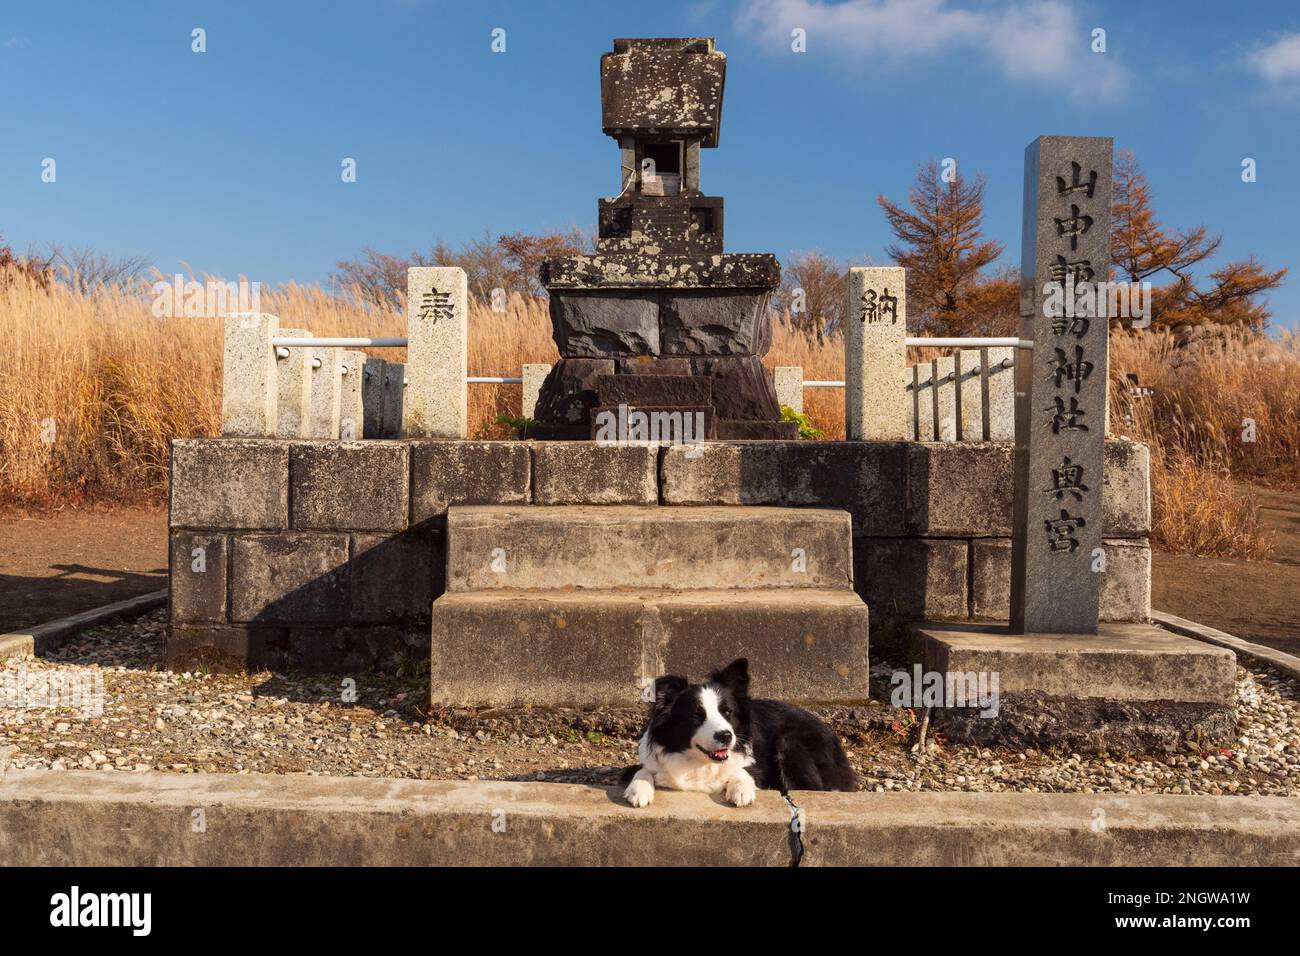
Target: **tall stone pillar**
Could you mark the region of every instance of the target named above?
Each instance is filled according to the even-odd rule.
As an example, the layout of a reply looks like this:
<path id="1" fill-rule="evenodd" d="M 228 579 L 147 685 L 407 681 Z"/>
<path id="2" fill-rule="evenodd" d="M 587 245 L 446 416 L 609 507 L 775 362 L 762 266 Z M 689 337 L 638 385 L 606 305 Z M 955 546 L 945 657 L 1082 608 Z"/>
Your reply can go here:
<path id="1" fill-rule="evenodd" d="M 773 380 L 779 405 L 788 407 L 797 413 L 803 414 L 803 367 L 785 366 L 776 366 L 773 370 Z"/>
<path id="2" fill-rule="evenodd" d="M 546 363 L 524 363 L 522 367 L 522 390 L 521 417 L 532 419 L 536 420 L 536 407 L 542 385 L 551 370 L 552 366 Z"/>
<path id="3" fill-rule="evenodd" d="M 1023 352 L 1017 361 L 1015 479 L 1011 597 L 1011 630 L 1023 633 L 1097 633 L 1103 527 L 1102 496 L 1108 362 L 1108 320 L 1087 307 L 1096 283 L 1108 280 L 1113 147 L 1111 138 L 1043 136 L 1026 149 L 1020 307 L 1020 338 L 1033 340 L 1032 358 Z"/>

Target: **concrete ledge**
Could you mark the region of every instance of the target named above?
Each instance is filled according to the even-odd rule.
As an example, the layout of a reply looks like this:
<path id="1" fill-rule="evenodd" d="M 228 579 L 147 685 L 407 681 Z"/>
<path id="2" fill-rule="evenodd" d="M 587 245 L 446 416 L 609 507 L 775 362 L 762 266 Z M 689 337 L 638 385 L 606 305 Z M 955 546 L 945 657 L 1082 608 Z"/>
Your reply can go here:
<path id="1" fill-rule="evenodd" d="M 790 797 L 805 815 L 803 866 L 849 865 L 866 866 L 1271 866 L 1300 864 L 1300 799 L 1277 797 L 1247 798 L 1200 796 L 992 793 L 825 793 L 795 792 Z"/>
<path id="2" fill-rule="evenodd" d="M 31 654 L 40 654 L 60 645 L 67 636 L 118 618 L 138 615 L 166 604 L 169 590 L 165 588 L 39 625 L 0 635 L 0 659 Z"/>
<path id="3" fill-rule="evenodd" d="M 660 791 L 649 808 L 630 809 L 614 789 L 544 783 L 431 781 L 265 775 L 122 773 L 12 769 L 0 777 L 0 857 L 10 866 L 437 865 L 563 866 L 710 865 L 790 866 L 796 856 L 788 807 L 777 793 L 764 790 L 751 808 L 735 808 L 702 795 Z M 1271 797 L 1105 796 L 1081 794 L 795 793 L 790 796 L 802 812 L 802 865 L 926 866 L 930 865 L 1271 866 L 1300 863 L 1300 799 Z"/>
<path id="4" fill-rule="evenodd" d="M 1154 622 L 1167 630 L 1234 651 L 1237 655 L 1274 668 L 1296 680 L 1300 680 L 1300 658 L 1272 648 L 1241 639 L 1222 631 L 1161 611 L 1152 611 L 1152 618 Z"/>
<path id="5" fill-rule="evenodd" d="M 777 792 L 764 792 L 751 808 L 735 808 L 700 795 L 660 792 L 650 807 L 635 810 L 620 801 L 617 790 L 544 783 L 429 781 L 265 775 L 174 775 L 10 770 L 0 780 L 0 857 L 9 865 L 269 865 L 553 865 L 789 865 L 788 808 Z M 201 813 L 204 832 L 195 832 L 196 810 Z"/>

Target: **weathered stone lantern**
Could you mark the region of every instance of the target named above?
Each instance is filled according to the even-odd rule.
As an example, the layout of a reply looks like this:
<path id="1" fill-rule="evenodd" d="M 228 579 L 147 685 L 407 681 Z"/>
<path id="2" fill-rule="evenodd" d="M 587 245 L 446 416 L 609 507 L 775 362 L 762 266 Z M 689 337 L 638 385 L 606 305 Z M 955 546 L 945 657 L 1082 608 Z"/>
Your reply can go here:
<path id="1" fill-rule="evenodd" d="M 540 389 L 533 434 L 540 438 L 593 438 L 593 414 L 623 404 L 647 411 L 701 412 L 708 437 L 722 439 L 797 438 L 797 424 L 782 421 L 771 378 L 760 362 L 771 343 L 770 299 L 780 280 L 780 267 L 773 254 L 723 254 L 723 199 L 701 194 L 700 150 L 718 146 L 726 62 L 711 38 L 619 39 L 601 61 L 603 131 L 620 144 L 622 188 L 617 196 L 600 200 L 597 254 L 545 259 L 539 276 L 549 293 L 554 337 L 562 357 Z"/>

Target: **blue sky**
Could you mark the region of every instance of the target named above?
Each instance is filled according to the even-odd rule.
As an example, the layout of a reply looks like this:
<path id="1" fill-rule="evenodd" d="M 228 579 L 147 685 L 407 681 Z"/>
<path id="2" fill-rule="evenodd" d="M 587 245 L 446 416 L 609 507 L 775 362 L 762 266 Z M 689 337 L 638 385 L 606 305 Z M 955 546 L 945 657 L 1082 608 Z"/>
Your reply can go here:
<path id="1" fill-rule="evenodd" d="M 1001 264 L 1018 262 L 1023 148 L 1038 134 L 1109 135 L 1136 154 L 1154 186 L 1158 214 L 1169 225 L 1207 224 L 1226 239 L 1216 265 L 1254 253 L 1271 267 L 1299 266 L 1300 5 L 1291 0 L 1252 3 L 923 0 L 806 0 L 452 3 L 427 0 L 204 2 L 0 2 L 0 233 L 18 250 L 56 243 L 144 257 L 168 274 L 182 267 L 268 283 L 325 280 L 335 263 L 368 245 L 399 254 L 483 234 L 594 225 L 597 197 L 617 192 L 618 151 L 600 131 L 598 61 L 616 36 L 711 35 L 729 58 L 721 146 L 702 156 L 703 189 L 726 198 L 728 251 L 822 251 L 844 260 L 885 262 L 889 235 L 874 197 L 904 198 L 918 162 L 954 157 L 963 173 L 987 176 L 985 232 L 1007 246 Z M 1277 324 L 1296 325 L 1300 315 L 1299 270 L 1271 299 Z M 356 159 L 357 183 L 340 181 L 343 158 Z M 190 50 L 195 27 L 206 30 L 207 53 Z M 790 50 L 794 27 L 806 30 L 806 53 Z M 1241 162 L 1256 160 L 1257 182 L 1242 183 Z M 506 52 L 491 52 L 492 29 L 505 29 Z M 1089 50 L 1096 27 L 1106 30 L 1106 53 Z M 57 162 L 57 182 L 41 182 L 42 161 Z"/>

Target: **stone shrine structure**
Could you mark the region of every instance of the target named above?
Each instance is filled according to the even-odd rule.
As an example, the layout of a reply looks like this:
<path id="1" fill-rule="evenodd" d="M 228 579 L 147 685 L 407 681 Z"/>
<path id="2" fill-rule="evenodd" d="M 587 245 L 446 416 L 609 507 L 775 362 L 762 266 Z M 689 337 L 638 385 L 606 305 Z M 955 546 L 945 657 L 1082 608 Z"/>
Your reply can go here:
<path id="1" fill-rule="evenodd" d="M 717 146 L 725 61 L 709 39 L 619 40 L 602 61 L 604 127 L 623 150 L 622 191 L 601 203 L 597 254 L 548 258 L 541 269 L 562 360 L 553 370 L 525 366 L 523 389 L 545 441 L 467 441 L 468 303 L 464 271 L 430 266 L 410 269 L 405 366 L 354 354 L 346 416 L 339 363 L 321 351 L 370 343 L 281 329 L 274 314 L 226 317 L 221 437 L 172 443 L 169 662 L 345 673 L 427 659 L 432 708 L 638 706 L 662 673 L 702 675 L 721 662 L 747 656 L 761 694 L 800 703 L 859 703 L 872 697 L 870 659 L 877 651 L 944 679 L 944 699 L 923 701 L 934 729 L 957 741 L 1131 752 L 1227 746 L 1236 734 L 1234 653 L 1150 626 L 1149 459 L 1144 445 L 1106 437 L 1107 319 L 1052 304 L 1106 274 L 1112 141 L 1098 137 L 1039 137 L 1026 152 L 1022 292 L 1014 433 L 967 429 L 968 385 L 961 353 L 930 360 L 924 396 L 917 369 L 907 369 L 906 274 L 901 268 L 853 267 L 845 282 L 845 441 L 797 441 L 761 360 L 771 341 L 768 303 L 780 275 L 773 256 L 722 253 L 722 201 L 699 191 L 699 149 Z M 597 420 L 630 407 L 692 424 L 692 439 L 660 445 L 654 434 L 603 441 Z M 944 430 L 971 441 L 936 441 Z"/>
<path id="2" fill-rule="evenodd" d="M 540 387 L 532 436 L 543 439 L 588 439 L 594 436 L 593 415 L 623 404 L 647 411 L 701 413 L 708 439 L 772 439 L 797 437 L 797 423 L 783 422 L 773 383 L 761 360 L 771 346 L 770 299 L 780 280 L 780 266 L 773 254 L 727 254 L 723 252 L 723 200 L 700 192 L 700 150 L 718 146 L 727 59 L 709 38 L 619 39 L 601 61 L 602 130 L 618 142 L 621 156 L 621 190 L 617 196 L 600 200 L 596 255 L 550 257 L 543 262 L 539 277 L 549 293 L 554 336 L 562 357 Z"/>

